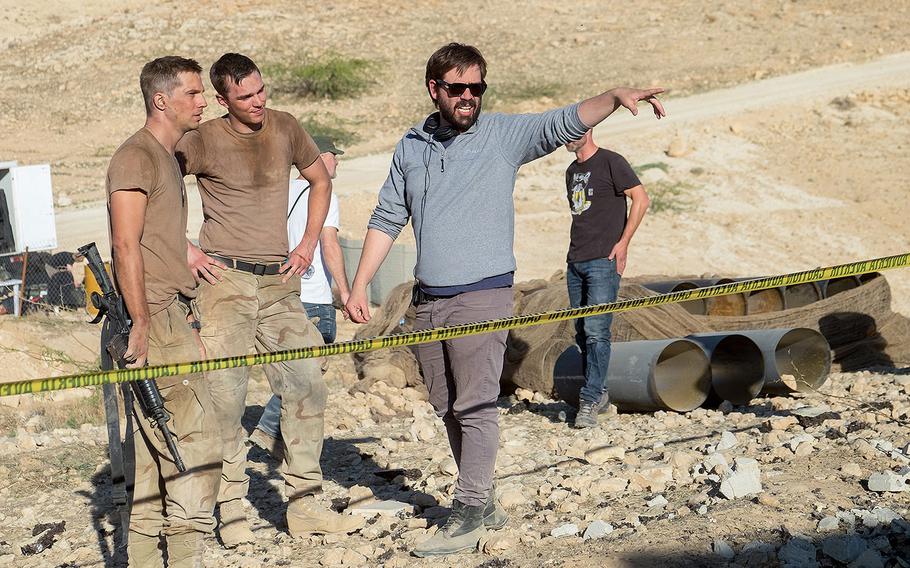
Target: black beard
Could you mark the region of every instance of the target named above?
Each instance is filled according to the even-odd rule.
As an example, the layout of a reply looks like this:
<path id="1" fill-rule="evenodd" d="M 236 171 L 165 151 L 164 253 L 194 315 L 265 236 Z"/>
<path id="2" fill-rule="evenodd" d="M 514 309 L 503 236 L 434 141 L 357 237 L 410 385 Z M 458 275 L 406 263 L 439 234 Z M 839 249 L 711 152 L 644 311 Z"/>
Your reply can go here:
<path id="1" fill-rule="evenodd" d="M 439 106 L 440 115 L 442 119 L 448 123 L 456 130 L 460 132 L 465 132 L 473 126 L 480 114 L 482 103 L 479 99 L 474 99 L 472 102 L 474 109 L 473 113 L 468 117 L 456 116 L 454 113 L 454 106 L 451 111 L 443 105 Z"/>

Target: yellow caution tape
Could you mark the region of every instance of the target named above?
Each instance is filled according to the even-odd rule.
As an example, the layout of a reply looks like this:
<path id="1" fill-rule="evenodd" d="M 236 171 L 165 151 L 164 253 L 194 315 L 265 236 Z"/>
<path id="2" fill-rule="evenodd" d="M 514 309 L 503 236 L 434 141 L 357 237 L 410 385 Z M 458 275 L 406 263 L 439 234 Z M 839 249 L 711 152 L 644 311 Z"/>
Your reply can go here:
<path id="1" fill-rule="evenodd" d="M 391 347 L 401 347 L 503 330 L 515 329 L 590 316 L 628 311 L 662 305 L 813 282 L 910 266 L 910 253 L 781 275 L 737 282 L 597 305 L 539 313 L 391 335 L 276 352 L 210 359 L 200 361 L 96 372 L 21 381 L 0 384 L 0 396 L 18 395 L 125 382 L 281 362 L 292 360 L 370 351 Z"/>

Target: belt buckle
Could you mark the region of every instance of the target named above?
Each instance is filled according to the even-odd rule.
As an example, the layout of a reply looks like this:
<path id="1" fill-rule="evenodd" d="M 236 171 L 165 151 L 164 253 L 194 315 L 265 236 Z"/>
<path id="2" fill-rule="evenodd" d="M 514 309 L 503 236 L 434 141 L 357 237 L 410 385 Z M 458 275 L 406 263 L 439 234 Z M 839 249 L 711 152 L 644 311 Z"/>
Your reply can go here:
<path id="1" fill-rule="evenodd" d="M 254 275 L 261 276 L 265 275 L 266 269 L 267 269 L 267 265 L 257 263 L 253 265 L 253 269 L 252 272 Z"/>

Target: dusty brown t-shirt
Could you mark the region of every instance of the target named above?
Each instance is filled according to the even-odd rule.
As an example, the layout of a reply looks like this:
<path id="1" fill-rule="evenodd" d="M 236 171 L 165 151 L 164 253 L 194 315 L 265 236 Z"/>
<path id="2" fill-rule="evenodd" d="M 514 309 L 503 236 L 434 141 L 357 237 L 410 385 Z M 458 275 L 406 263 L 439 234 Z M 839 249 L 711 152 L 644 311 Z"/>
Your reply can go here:
<path id="1" fill-rule="evenodd" d="M 198 130 L 185 135 L 177 146 L 176 154 L 186 174 L 196 174 L 202 200 L 204 219 L 199 238 L 200 247 L 206 252 L 231 258 L 264 263 L 283 262 L 289 253 L 287 234 L 287 207 L 291 164 L 302 170 L 313 164 L 319 156 L 319 151 L 312 139 L 291 114 L 266 108 L 262 129 L 252 133 L 237 133 L 223 116 L 203 123 Z"/>
<path id="2" fill-rule="evenodd" d="M 109 208 L 110 197 L 114 192 L 124 190 L 139 190 L 147 195 L 147 203 L 144 227 L 140 242 L 144 266 L 146 294 L 150 315 L 167 308 L 176 298 L 179 293 L 191 298 L 195 296 L 196 283 L 187 263 L 187 243 L 186 232 L 188 211 L 184 184 L 177 162 L 147 129 L 143 128 L 126 140 L 115 152 L 109 165 L 106 180 Z"/>

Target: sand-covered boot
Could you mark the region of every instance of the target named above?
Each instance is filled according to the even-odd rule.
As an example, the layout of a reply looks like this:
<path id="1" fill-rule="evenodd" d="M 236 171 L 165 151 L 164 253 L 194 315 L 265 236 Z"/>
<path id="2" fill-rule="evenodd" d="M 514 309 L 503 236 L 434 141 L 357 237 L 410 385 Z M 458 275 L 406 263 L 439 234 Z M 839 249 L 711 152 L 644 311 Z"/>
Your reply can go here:
<path id="1" fill-rule="evenodd" d="M 253 431 L 249 437 L 250 442 L 266 451 L 278 462 L 282 462 L 284 458 L 284 448 L 282 440 L 274 437 L 270 435 L 262 429 L 257 427 Z"/>
<path id="2" fill-rule="evenodd" d="M 480 540 L 486 533 L 484 525 L 484 511 L 486 504 L 474 506 L 468 506 L 455 499 L 452 508 L 452 512 L 445 525 L 441 528 L 430 538 L 418 544 L 412 552 L 416 556 L 421 557 L 447 555 L 466 550 L 472 550 L 476 548 Z"/>
<path id="3" fill-rule="evenodd" d="M 153 537 L 133 532 L 130 532 L 127 548 L 128 562 L 129 568 L 164 568 L 162 552 L 160 548 L 160 536 Z"/>
<path id="4" fill-rule="evenodd" d="M 204 549 L 202 534 L 194 532 L 175 535 L 170 535 L 166 536 L 167 551 L 168 557 L 168 568 L 202 568 L 203 547 Z"/>
<path id="5" fill-rule="evenodd" d="M 366 519 L 355 515 L 344 515 L 336 512 L 321 504 L 312 495 L 290 501 L 287 511 L 287 522 L 290 535 L 294 537 L 305 537 L 315 534 L 347 534 L 355 532 L 365 525 Z"/>
<path id="6" fill-rule="evenodd" d="M 222 543 L 225 548 L 234 548 L 239 545 L 245 543 L 253 542 L 256 539 L 251 530 L 241 499 L 235 499 L 220 504 L 220 522 L 218 531 Z"/>

